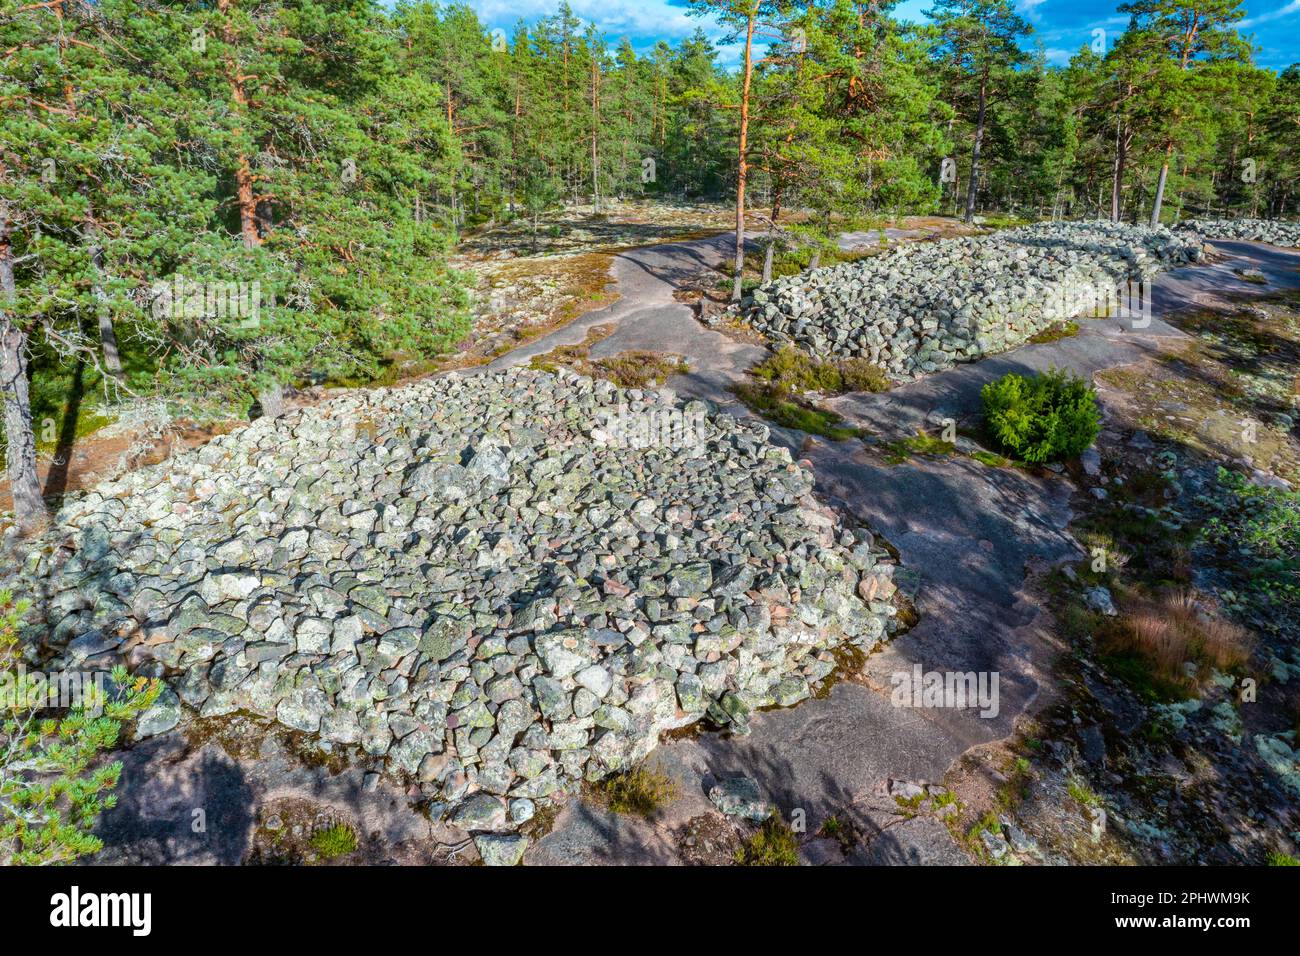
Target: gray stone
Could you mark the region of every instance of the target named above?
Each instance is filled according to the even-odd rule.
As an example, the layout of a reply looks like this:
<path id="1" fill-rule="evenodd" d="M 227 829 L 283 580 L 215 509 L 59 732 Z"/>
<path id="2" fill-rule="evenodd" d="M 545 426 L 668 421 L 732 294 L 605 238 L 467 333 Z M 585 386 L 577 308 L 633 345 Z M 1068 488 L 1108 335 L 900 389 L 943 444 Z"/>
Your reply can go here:
<path id="1" fill-rule="evenodd" d="M 763 796 L 757 782 L 751 778 L 740 776 L 721 779 L 709 790 L 708 797 L 720 811 L 729 816 L 737 816 L 754 821 L 763 821 L 772 813 L 772 806 Z"/>
<path id="2" fill-rule="evenodd" d="M 528 839 L 520 835 L 498 834 L 481 834 L 474 837 L 475 845 L 484 864 L 490 866 L 515 866 L 521 862 L 528 845 Z"/>

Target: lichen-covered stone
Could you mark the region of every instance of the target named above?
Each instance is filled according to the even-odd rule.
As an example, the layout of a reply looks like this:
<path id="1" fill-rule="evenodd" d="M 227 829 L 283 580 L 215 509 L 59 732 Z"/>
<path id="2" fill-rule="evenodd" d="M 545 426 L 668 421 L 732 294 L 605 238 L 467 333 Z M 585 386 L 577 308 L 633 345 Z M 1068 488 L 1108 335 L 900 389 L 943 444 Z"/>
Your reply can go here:
<path id="1" fill-rule="evenodd" d="M 711 715 L 741 733 L 752 709 L 800 700 L 829 671 L 829 649 L 849 639 L 866 651 L 897 629 L 888 604 L 890 559 L 866 531 L 845 529 L 813 495 L 813 476 L 767 440 L 765 425 L 715 413 L 702 417 L 702 444 L 619 449 L 600 434 L 610 414 L 655 417 L 684 409 L 669 393 L 627 390 L 572 374 L 516 370 L 424 381 L 400 388 L 358 391 L 217 437 L 205 446 L 70 496 L 31 561 L 0 573 L 0 585 L 36 599 L 50 669 L 93 655 L 165 672 L 174 689 L 139 722 L 139 733 L 162 733 L 187 720 L 244 711 L 264 715 L 416 785 L 457 824 L 478 832 L 516 827 L 531 803 L 628 765 L 650 751 L 661 732 Z M 517 844 L 487 844 L 507 860 Z"/>

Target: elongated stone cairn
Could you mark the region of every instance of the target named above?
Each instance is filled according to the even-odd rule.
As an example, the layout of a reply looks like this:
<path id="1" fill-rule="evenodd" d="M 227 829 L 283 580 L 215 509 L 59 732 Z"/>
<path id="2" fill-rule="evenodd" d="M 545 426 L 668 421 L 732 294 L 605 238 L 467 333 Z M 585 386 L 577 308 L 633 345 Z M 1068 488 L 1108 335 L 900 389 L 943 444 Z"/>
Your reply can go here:
<path id="1" fill-rule="evenodd" d="M 1262 242 L 1283 247 L 1300 247 L 1300 223 L 1290 221 L 1253 219 L 1215 220 L 1196 219 L 1182 221 L 1174 228 L 1198 234 L 1209 242 L 1215 239 Z"/>
<path id="2" fill-rule="evenodd" d="M 1045 224 L 1001 231 L 994 235 L 902 244 L 885 253 L 862 260 L 782 278 L 757 289 L 742 310 L 749 324 L 777 345 L 792 343 L 819 359 L 866 358 L 901 381 L 1012 348 L 1053 324 L 1072 317 L 1109 297 L 1131 280 L 1146 280 L 1160 271 L 1200 259 L 1202 246 L 1197 235 L 1099 221 Z"/>

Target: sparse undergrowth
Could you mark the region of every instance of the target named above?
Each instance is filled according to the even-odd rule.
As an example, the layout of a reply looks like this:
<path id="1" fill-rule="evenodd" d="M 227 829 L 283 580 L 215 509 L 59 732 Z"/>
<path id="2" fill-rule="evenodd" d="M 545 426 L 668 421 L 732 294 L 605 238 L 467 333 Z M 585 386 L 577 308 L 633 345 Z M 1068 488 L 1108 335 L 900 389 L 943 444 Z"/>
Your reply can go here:
<path id="1" fill-rule="evenodd" d="M 863 429 L 843 424 L 843 418 L 832 410 L 819 406 L 804 398 L 798 398 L 772 385 L 743 382 L 732 386 L 732 391 L 746 407 L 782 427 L 795 429 L 834 441 L 840 441 L 864 436 Z"/>
<path id="2" fill-rule="evenodd" d="M 623 772 L 607 778 L 598 785 L 598 790 L 608 807 L 615 812 L 649 818 L 662 807 L 677 798 L 679 790 L 675 782 L 664 773 L 643 763 Z"/>
<path id="3" fill-rule="evenodd" d="M 852 358 L 831 362 L 819 361 L 793 345 L 786 345 L 750 370 L 750 374 L 774 386 L 790 392 L 817 392 L 829 395 L 863 391 L 879 392 L 888 390 L 893 385 L 884 370 L 863 358 Z"/>
<path id="4" fill-rule="evenodd" d="M 336 823 L 315 832 L 310 839 L 310 845 L 323 860 L 333 860 L 351 853 L 357 849 L 358 841 L 356 833 L 351 826 L 344 823 Z"/>
<path id="5" fill-rule="evenodd" d="M 1028 338 L 1028 344 L 1043 344 L 1057 341 L 1077 335 L 1080 329 L 1077 322 L 1072 320 L 1056 323 Z"/>
<path id="6" fill-rule="evenodd" d="M 671 376 L 686 374 L 690 371 L 689 365 L 679 355 L 641 350 L 625 351 L 609 357 L 593 359 L 589 355 L 591 347 L 609 337 L 613 331 L 612 326 L 598 325 L 588 330 L 583 342 L 576 345 L 559 346 L 549 352 L 533 357 L 530 362 L 530 368 L 552 372 L 564 367 L 587 376 L 606 379 L 623 388 L 648 388 L 663 385 Z"/>
<path id="7" fill-rule="evenodd" d="M 736 852 L 735 860 L 738 865 L 747 866 L 798 866 L 799 862 L 797 837 L 777 813 L 773 812 L 760 826 L 756 832 L 746 840 Z"/>
<path id="8" fill-rule="evenodd" d="M 954 443 L 937 438 L 919 430 L 916 435 L 888 443 L 882 447 L 887 460 L 890 464 L 902 464 L 913 455 L 944 457 L 954 454 L 957 448 Z"/>
<path id="9" fill-rule="evenodd" d="M 759 381 L 736 383 L 731 390 L 747 407 L 778 425 L 837 441 L 864 436 L 865 430 L 843 424 L 843 416 L 817 403 L 815 395 L 829 396 L 861 391 L 886 391 L 892 384 L 883 370 L 864 359 L 848 359 L 836 362 L 820 362 L 792 345 L 786 345 L 750 370 L 750 374 Z"/>

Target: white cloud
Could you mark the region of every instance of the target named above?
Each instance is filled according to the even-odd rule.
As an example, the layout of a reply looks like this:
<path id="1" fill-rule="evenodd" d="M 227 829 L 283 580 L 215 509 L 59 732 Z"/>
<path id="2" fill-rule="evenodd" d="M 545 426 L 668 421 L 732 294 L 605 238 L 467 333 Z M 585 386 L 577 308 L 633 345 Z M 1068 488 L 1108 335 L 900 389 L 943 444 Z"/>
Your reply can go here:
<path id="1" fill-rule="evenodd" d="M 1292 0 L 1282 8 L 1241 21 L 1239 27 L 1246 28 L 1283 17 L 1300 11 L 1300 0 Z"/>
<path id="2" fill-rule="evenodd" d="M 712 34 L 714 25 L 706 19 L 689 16 L 685 8 L 668 4 L 665 0 L 570 0 L 570 5 L 575 15 L 587 22 L 595 22 L 600 30 L 612 37 L 650 34 L 676 39 L 687 37 L 700 25 Z M 559 8 L 556 0 L 468 0 L 468 5 L 476 10 L 482 20 L 497 24 L 512 24 L 520 19 L 530 23 L 555 14 Z"/>

